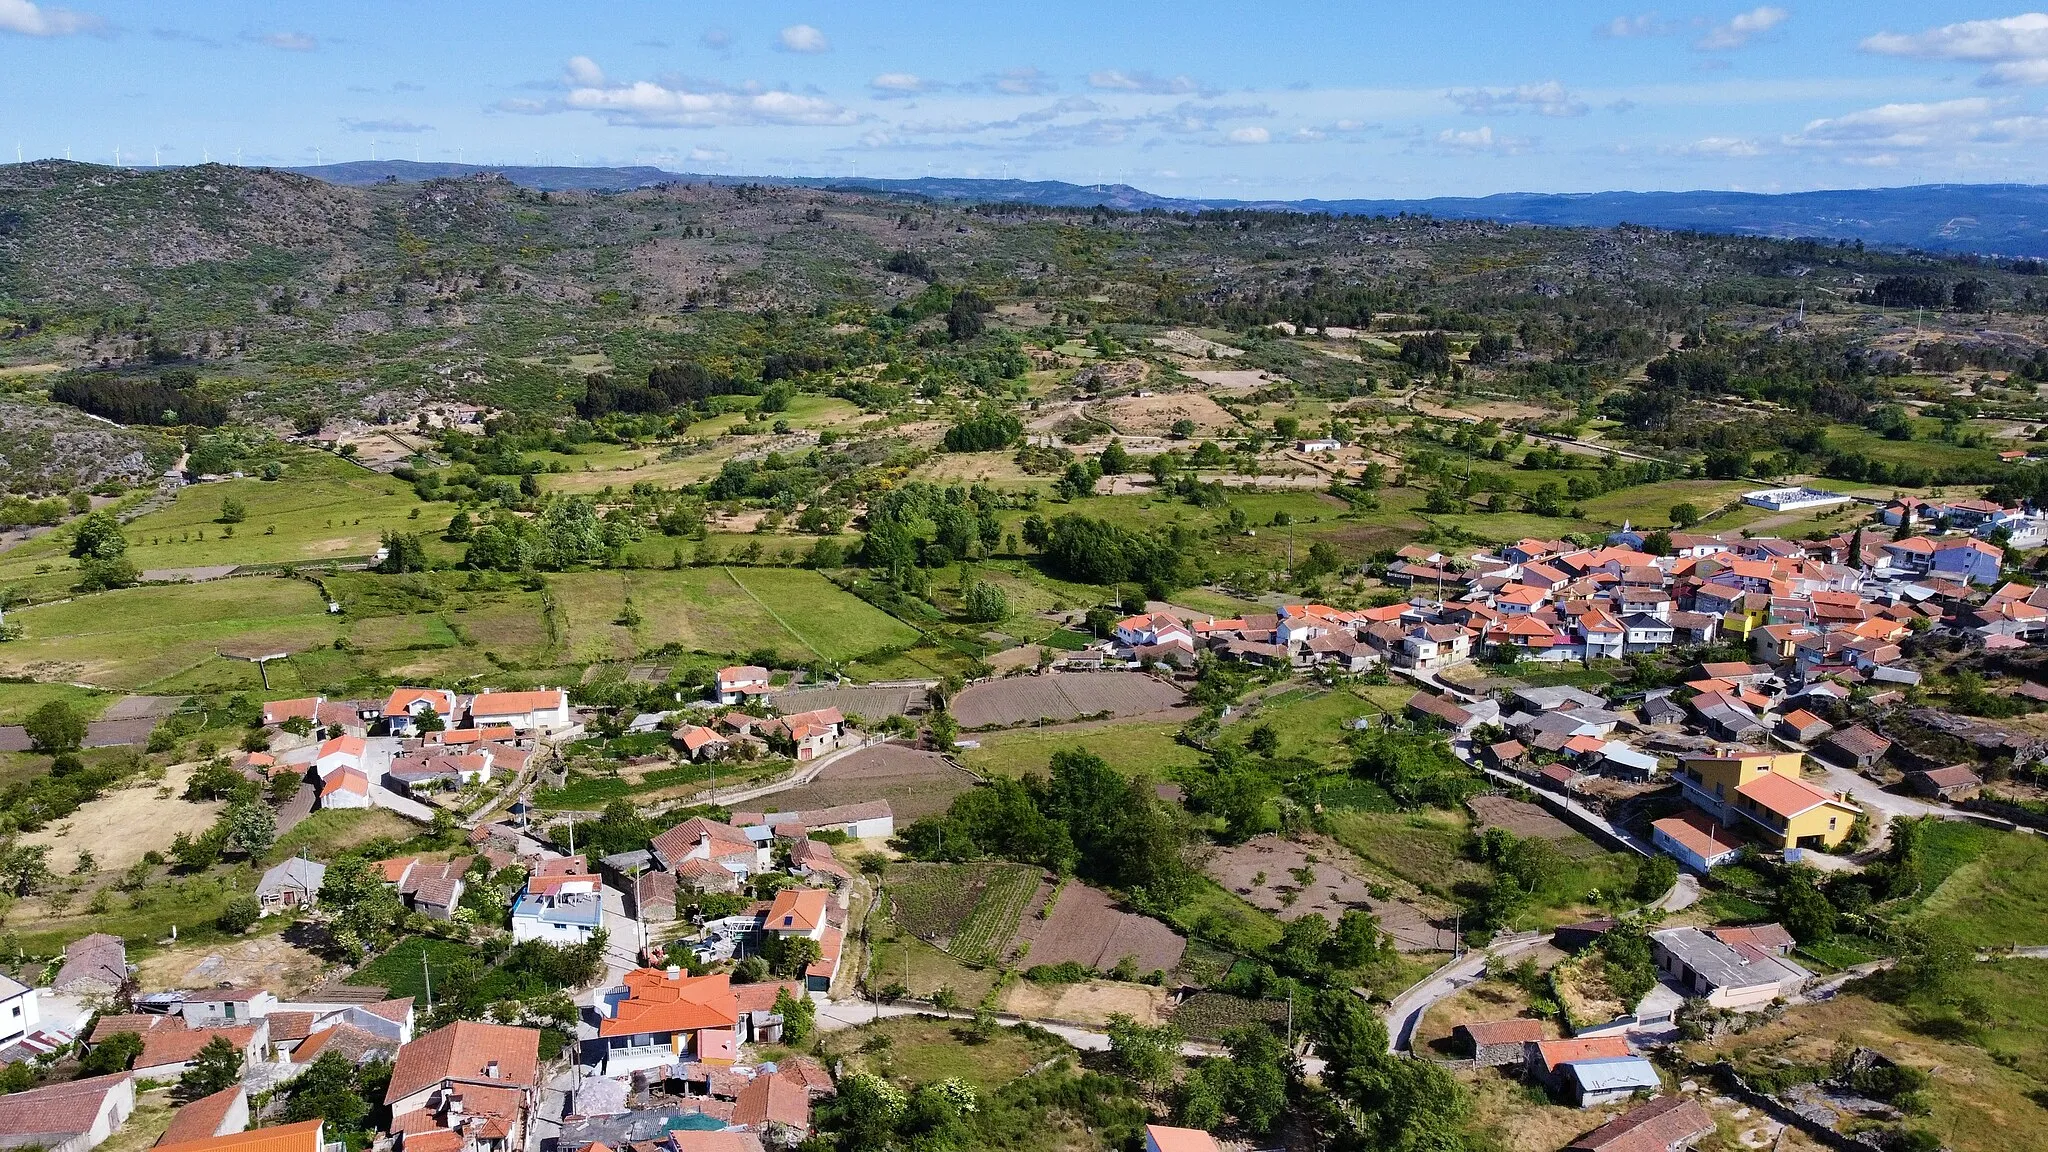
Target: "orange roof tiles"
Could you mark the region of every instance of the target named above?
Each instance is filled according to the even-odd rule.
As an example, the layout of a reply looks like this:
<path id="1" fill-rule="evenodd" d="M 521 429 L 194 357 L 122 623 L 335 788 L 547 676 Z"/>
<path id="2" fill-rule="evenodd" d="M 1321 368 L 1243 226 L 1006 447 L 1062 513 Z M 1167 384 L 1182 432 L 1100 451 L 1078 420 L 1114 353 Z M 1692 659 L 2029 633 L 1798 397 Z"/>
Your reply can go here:
<path id="1" fill-rule="evenodd" d="M 765 926 L 769 931 L 787 931 L 810 932 L 824 924 L 828 895 L 820 889 L 796 889 L 786 888 L 777 892 L 769 911 Z"/>
<path id="2" fill-rule="evenodd" d="M 798 1129 L 807 1129 L 810 1123 L 810 1095 L 796 1078 L 777 1073 L 758 1076 L 741 1091 L 734 1110 L 734 1122 L 758 1129 L 769 1123 L 785 1124 Z"/>
<path id="3" fill-rule="evenodd" d="M 320 1119 L 183 1142 L 157 1145 L 157 1152 L 321 1152 L 323 1123 Z"/>
<path id="4" fill-rule="evenodd" d="M 1736 792 L 1760 807 L 1787 819 L 1824 804 L 1831 803 L 1844 804 L 1835 794 L 1804 781 L 1773 773 L 1766 773 L 1741 786 Z"/>
<path id="5" fill-rule="evenodd" d="M 158 1146 L 171 1146 L 189 1142 L 209 1141 L 217 1136 L 228 1114 L 243 1093 L 242 1085 L 237 1084 L 227 1089 L 191 1102 L 176 1110 L 171 1123 L 157 1142 Z"/>
<path id="6" fill-rule="evenodd" d="M 471 703 L 470 717 L 497 717 L 524 714 L 534 711 L 556 709 L 566 705 L 566 691 L 559 689 L 551 690 L 478 694 Z"/>
<path id="7" fill-rule="evenodd" d="M 609 1036 L 735 1027 L 740 1011 L 729 979 L 725 974 L 671 977 L 662 969 L 640 968 L 626 974 L 624 981 L 629 997 L 619 1003 L 613 1016 L 600 1022 L 599 1036 Z"/>
<path id="8" fill-rule="evenodd" d="M 388 1105 L 446 1079 L 473 1084 L 535 1087 L 539 1059 L 540 1030 L 460 1020 L 401 1047 L 384 1101 Z M 497 1064 L 496 1077 L 488 1075 L 491 1064 Z"/>

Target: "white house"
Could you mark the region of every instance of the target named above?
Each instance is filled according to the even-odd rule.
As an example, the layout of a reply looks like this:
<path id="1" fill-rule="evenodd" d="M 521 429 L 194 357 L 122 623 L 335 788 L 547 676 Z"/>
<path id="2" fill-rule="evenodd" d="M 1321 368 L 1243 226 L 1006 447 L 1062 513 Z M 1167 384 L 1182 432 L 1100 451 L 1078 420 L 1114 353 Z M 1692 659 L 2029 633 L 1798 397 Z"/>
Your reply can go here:
<path id="1" fill-rule="evenodd" d="M 476 727 L 495 726 L 510 727 L 519 732 L 556 732 L 570 727 L 573 723 L 566 691 L 561 689 L 543 689 L 538 691 L 477 694 L 470 703 L 469 720 Z"/>
<path id="2" fill-rule="evenodd" d="M 329 739 L 319 746 L 314 762 L 314 773 L 324 782 L 332 773 L 345 768 L 362 772 L 367 751 L 367 741 L 361 737 L 344 735 Z"/>
<path id="3" fill-rule="evenodd" d="M 341 768 L 330 775 L 322 782 L 319 799 L 319 807 L 326 809 L 370 807 L 370 782 L 366 774 L 356 768 Z"/>
<path id="4" fill-rule="evenodd" d="M 39 1026 L 40 1019 L 37 989 L 20 983 L 7 976 L 0 975 L 0 1049 L 22 1039 Z"/>
<path id="5" fill-rule="evenodd" d="M 1149 613 L 1128 617 L 1118 622 L 1113 633 L 1118 644 L 1127 647 L 1148 647 L 1169 644 L 1181 644 L 1193 648 L 1193 635 L 1185 623 L 1168 613 Z"/>
<path id="6" fill-rule="evenodd" d="M 713 694 L 720 705 L 736 705 L 744 702 L 747 697 L 766 694 L 770 687 L 770 673 L 768 669 L 757 666 L 728 666 L 717 671 Z"/>
<path id="7" fill-rule="evenodd" d="M 1653 843 L 1688 869 L 1703 875 L 1711 869 L 1734 861 L 1740 857 L 1744 841 L 1703 813 L 1693 808 L 1652 823 Z"/>
<path id="8" fill-rule="evenodd" d="M 601 898 L 598 876 L 588 876 L 555 879 L 581 881 L 574 883 L 541 884 L 539 877 L 532 879 L 519 895 L 511 912 L 511 925 L 515 942 L 538 940 L 557 945 L 574 945 L 588 942 L 602 926 Z"/>
<path id="9" fill-rule="evenodd" d="M 186 1021 L 187 1028 L 207 1028 L 243 1024 L 266 1016 L 279 1004 L 276 996 L 263 988 L 246 987 L 242 988 L 209 989 L 188 992 L 177 1013 Z"/>
<path id="10" fill-rule="evenodd" d="M 1306 453 L 1334 452 L 1340 450 L 1344 446 L 1342 441 L 1330 438 L 1318 438 L 1297 441 L 1296 447 L 1299 452 Z"/>
<path id="11" fill-rule="evenodd" d="M 457 720 L 458 702 L 454 693 L 449 691 L 412 687 L 402 687 L 393 691 L 384 704 L 382 716 L 391 735 L 407 735 L 413 733 L 419 719 L 430 712 L 439 716 L 446 727 L 454 727 Z"/>
<path id="12" fill-rule="evenodd" d="M 135 1076 L 130 1072 L 56 1083 L 0 1097 L 0 1149 L 35 1148 L 51 1152 L 87 1152 L 109 1138 L 135 1110 Z"/>

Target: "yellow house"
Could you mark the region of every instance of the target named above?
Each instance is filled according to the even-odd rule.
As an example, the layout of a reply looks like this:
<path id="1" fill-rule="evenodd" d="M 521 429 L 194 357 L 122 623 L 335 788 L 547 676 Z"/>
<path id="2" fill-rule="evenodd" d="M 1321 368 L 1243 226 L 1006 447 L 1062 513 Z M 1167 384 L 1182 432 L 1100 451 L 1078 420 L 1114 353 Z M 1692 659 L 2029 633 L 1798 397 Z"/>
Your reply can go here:
<path id="1" fill-rule="evenodd" d="M 1862 810 L 1838 795 L 1794 777 L 1764 773 L 1737 789 L 1735 810 L 1745 820 L 1745 829 L 1776 849 L 1807 848 L 1831 850 L 1844 841 Z"/>
<path id="2" fill-rule="evenodd" d="M 1773 774 L 1795 779 L 1799 777 L 1804 758 L 1802 753 L 1741 752 L 1683 759 L 1677 776 L 1689 800 L 1699 807 L 1717 813 L 1728 804 L 1740 788 L 1761 776 Z"/>

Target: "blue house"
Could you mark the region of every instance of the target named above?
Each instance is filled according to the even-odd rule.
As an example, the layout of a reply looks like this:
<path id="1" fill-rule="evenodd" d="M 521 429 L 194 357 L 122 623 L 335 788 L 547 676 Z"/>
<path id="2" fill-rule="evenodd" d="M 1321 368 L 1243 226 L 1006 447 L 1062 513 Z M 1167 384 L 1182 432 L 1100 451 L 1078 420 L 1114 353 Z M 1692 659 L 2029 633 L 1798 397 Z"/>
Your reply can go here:
<path id="1" fill-rule="evenodd" d="M 1969 584 L 1993 585 L 1998 582 L 2003 559 L 2003 550 L 1982 540 L 1970 538 L 1941 541 L 1935 545 L 1930 572 L 1934 577 Z"/>

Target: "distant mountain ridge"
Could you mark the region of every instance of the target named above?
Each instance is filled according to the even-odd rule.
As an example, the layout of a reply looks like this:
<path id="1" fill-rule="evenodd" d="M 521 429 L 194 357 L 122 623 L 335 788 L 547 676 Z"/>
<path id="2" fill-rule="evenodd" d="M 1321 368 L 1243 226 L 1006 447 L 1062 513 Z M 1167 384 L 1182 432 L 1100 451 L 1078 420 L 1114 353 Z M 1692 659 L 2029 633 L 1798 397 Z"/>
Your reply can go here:
<path id="1" fill-rule="evenodd" d="M 1082 185 L 1060 182 L 933 177 L 901 180 L 868 178 L 756 177 L 673 172 L 652 166 L 614 167 L 492 166 L 390 161 L 355 162 L 289 169 L 330 183 L 361 186 L 391 179 L 407 182 L 494 172 L 523 187 L 550 190 L 627 190 L 669 182 L 778 184 L 957 202 L 1021 203 L 1051 207 L 1186 211 L 1247 209 L 1373 216 L 1405 213 L 1550 226 L 1607 227 L 1622 223 L 1729 234 L 1857 240 L 1874 245 L 2009 256 L 2048 257 L 2048 186 L 2012 184 L 1937 184 L 1910 187 L 1769 194 L 1703 190 L 1678 192 L 1505 193 L 1486 196 L 1415 199 L 1267 200 L 1195 199 L 1160 196 L 1125 184 Z"/>

